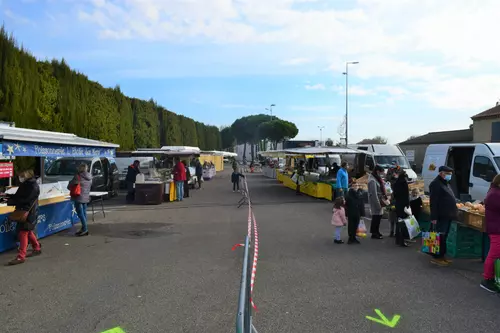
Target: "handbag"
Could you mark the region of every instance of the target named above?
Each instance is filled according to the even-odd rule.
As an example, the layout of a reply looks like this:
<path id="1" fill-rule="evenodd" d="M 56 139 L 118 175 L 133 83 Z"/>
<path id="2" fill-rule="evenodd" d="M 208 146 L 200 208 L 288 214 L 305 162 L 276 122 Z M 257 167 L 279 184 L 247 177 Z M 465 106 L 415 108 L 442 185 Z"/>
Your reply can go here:
<path id="1" fill-rule="evenodd" d="M 37 200 L 35 200 L 31 206 L 28 211 L 25 211 L 17 209 L 13 212 L 9 214 L 8 219 L 15 222 L 20 223 L 26 223 L 30 212 L 34 206 Z"/>
<path id="2" fill-rule="evenodd" d="M 81 194 L 80 176 L 77 176 L 78 180 L 78 183 L 74 184 L 73 183 L 70 187 L 70 195 L 72 198 L 80 196 Z"/>

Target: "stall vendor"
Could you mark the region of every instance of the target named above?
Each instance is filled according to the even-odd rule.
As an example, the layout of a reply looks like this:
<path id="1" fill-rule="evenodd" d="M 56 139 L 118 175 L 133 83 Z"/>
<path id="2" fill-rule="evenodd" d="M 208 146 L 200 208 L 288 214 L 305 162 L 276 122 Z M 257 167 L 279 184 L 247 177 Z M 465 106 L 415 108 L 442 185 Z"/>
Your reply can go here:
<path id="1" fill-rule="evenodd" d="M 141 161 L 135 160 L 132 165 L 129 166 L 127 172 L 126 178 L 127 188 L 127 194 L 126 199 L 127 203 L 133 203 L 135 199 L 135 192 L 134 183 L 135 185 L 137 175 L 141 173 L 140 168 L 139 170 L 140 162 Z"/>

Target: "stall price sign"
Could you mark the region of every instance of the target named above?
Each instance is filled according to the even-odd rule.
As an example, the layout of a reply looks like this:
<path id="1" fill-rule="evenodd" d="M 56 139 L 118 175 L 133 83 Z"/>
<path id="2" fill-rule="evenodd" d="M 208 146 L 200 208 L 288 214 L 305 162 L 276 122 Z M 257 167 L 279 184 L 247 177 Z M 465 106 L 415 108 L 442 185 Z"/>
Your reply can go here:
<path id="1" fill-rule="evenodd" d="M 0 178 L 8 178 L 13 177 L 14 172 L 14 168 L 13 163 L 0 163 Z"/>

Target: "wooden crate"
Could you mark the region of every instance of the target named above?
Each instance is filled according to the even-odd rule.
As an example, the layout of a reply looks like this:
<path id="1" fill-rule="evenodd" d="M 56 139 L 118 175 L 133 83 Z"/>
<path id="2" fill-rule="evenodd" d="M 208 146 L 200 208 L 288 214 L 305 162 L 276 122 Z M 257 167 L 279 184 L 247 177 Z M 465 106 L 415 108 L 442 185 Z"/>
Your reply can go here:
<path id="1" fill-rule="evenodd" d="M 484 216 L 480 214 L 468 212 L 464 212 L 463 217 L 463 223 L 468 226 L 477 230 L 484 232 L 485 230 Z"/>

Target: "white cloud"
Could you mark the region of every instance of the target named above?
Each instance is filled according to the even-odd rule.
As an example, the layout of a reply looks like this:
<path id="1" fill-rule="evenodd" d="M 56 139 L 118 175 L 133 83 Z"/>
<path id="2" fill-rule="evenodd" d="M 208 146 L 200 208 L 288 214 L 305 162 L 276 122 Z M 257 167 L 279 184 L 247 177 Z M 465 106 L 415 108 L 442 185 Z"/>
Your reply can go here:
<path id="1" fill-rule="evenodd" d="M 283 65 L 288 66 L 296 66 L 309 63 L 310 61 L 311 63 L 311 59 L 307 58 L 293 58 L 291 59 L 285 60 L 283 63 Z"/>
<path id="2" fill-rule="evenodd" d="M 324 90 L 326 89 L 325 85 L 321 84 L 316 84 L 312 85 L 309 84 L 305 85 L 305 89 L 308 90 Z"/>
<path id="3" fill-rule="evenodd" d="M 302 70 L 305 74 L 326 66 L 340 74 L 345 70 L 345 61 L 360 61 L 358 65 L 349 67 L 350 80 L 356 83 L 350 87 L 350 94 L 360 96 L 387 96 L 387 102 L 418 97 L 437 108 L 475 109 L 488 105 L 498 99 L 499 79 L 489 73 L 500 70 L 500 47 L 496 47 L 497 33 L 500 29 L 500 22 L 497 18 L 500 8 L 500 0 L 471 1 L 467 0 L 353 0 L 348 7 L 334 8 L 331 1 L 323 0 L 236 0 L 137 0 L 115 1 L 94 0 L 86 5 L 80 5 L 80 20 L 91 23 L 90 27 L 98 27 L 101 38 L 159 41 L 173 43 L 209 44 L 221 46 L 236 45 L 251 51 L 252 70 L 270 73 L 269 68 L 280 67 L 291 71 Z M 221 52 L 221 63 L 235 63 L 235 57 Z M 306 85 L 306 89 L 326 90 L 327 84 Z M 363 81 L 385 81 L 380 87 L 368 87 Z M 274 63 L 270 62 L 269 54 L 275 54 Z M 244 71 L 244 66 L 240 66 L 234 71 Z M 296 56 L 284 61 L 288 55 Z"/>

